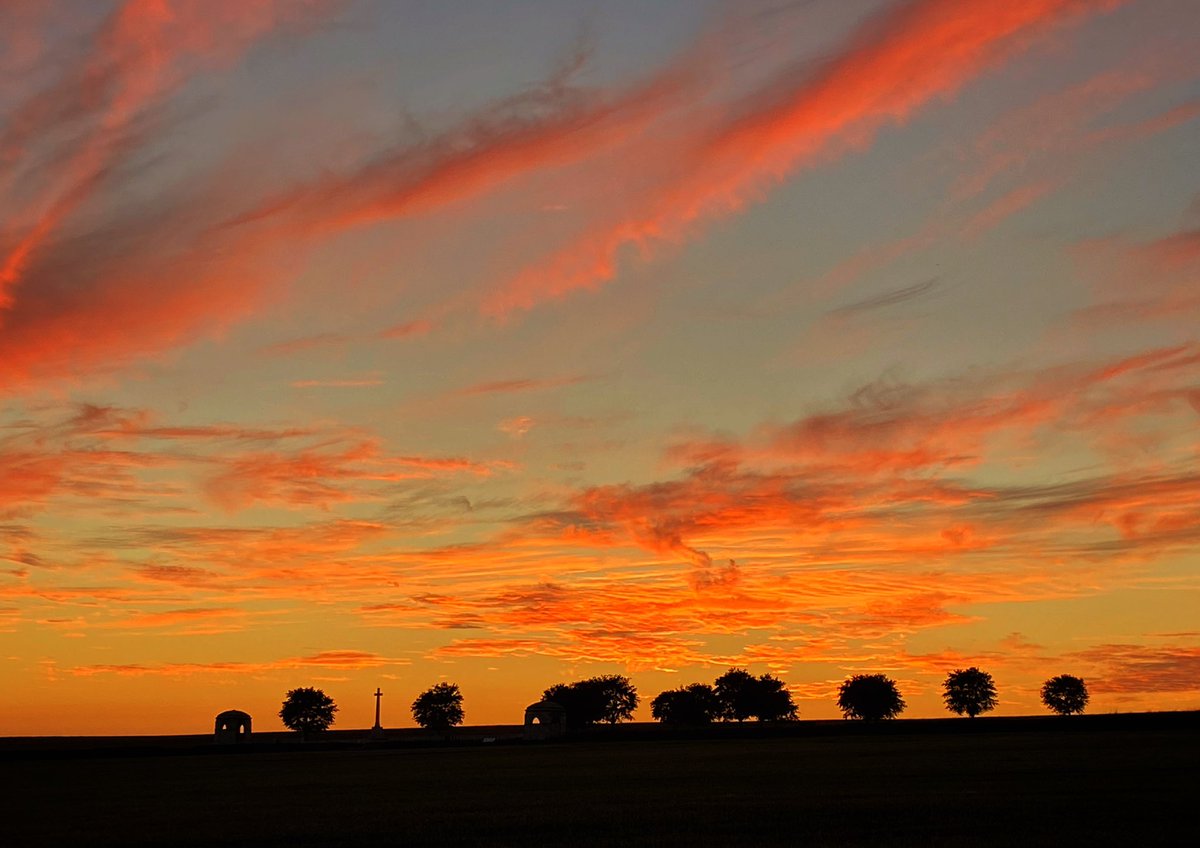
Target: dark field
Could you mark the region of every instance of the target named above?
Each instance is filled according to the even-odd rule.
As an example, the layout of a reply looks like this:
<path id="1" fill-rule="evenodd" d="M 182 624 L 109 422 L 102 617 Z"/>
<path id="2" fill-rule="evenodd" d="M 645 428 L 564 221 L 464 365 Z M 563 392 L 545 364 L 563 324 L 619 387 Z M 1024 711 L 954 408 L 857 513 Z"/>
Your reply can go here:
<path id="1" fill-rule="evenodd" d="M 4 845 L 389 845 L 1196 845 L 1200 731 L 1195 720 L 1123 725 L 1068 719 L 1022 725 L 981 720 L 956 724 L 896 722 L 889 726 L 801 731 L 783 735 L 715 734 L 710 738 L 676 738 L 644 732 L 555 744 L 442 747 L 373 747 L 214 753 L 161 752 L 139 756 L 7 753 L 3 764 Z"/>

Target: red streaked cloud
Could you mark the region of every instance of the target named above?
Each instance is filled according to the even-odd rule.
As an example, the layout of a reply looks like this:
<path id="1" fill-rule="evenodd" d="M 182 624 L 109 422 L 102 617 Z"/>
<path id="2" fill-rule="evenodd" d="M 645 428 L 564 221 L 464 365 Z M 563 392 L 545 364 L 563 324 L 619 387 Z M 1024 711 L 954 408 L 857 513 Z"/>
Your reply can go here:
<path id="1" fill-rule="evenodd" d="M 368 388 L 382 386 L 386 381 L 377 377 L 364 377 L 363 378 L 321 379 L 294 380 L 288 384 L 293 388 L 303 389 L 316 388 Z"/>
<path id="2" fill-rule="evenodd" d="M 1041 95 L 1033 102 L 1002 116 L 973 141 L 969 154 L 975 164 L 956 179 L 951 189 L 952 196 L 962 199 L 983 194 L 1013 173 L 1027 178 L 1031 168 L 1054 152 L 1078 155 L 1101 140 L 1094 126 L 1133 97 L 1145 92 L 1156 82 L 1163 70 L 1147 66 L 1134 71 L 1124 68 L 1118 71 L 1108 70 L 1064 89 Z"/>
<path id="3" fill-rule="evenodd" d="M 385 151 L 356 171 L 332 174 L 269 199 L 234 219 L 232 223 L 285 218 L 289 228 L 343 229 L 420 213 L 490 191 L 515 177 L 540 169 L 553 169 L 620 144 L 644 130 L 669 105 L 701 84 L 699 56 L 688 53 L 647 78 L 615 92 L 587 92 L 573 89 L 557 78 L 493 105 L 460 126 L 422 144 Z"/>
<path id="4" fill-rule="evenodd" d="M 430 333 L 434 328 L 433 322 L 423 319 L 418 319 L 400 323 L 381 330 L 377 335 L 382 339 L 402 339 L 418 337 Z"/>
<path id="5" fill-rule="evenodd" d="M 864 146 L 883 125 L 902 121 L 937 98 L 949 98 L 985 70 L 1026 47 L 1039 32 L 1118 5 L 1120 0 L 994 0 L 922 0 L 891 8 L 861 26 L 838 55 L 816 70 L 788 71 L 754 95 L 743 98 L 732 120 L 700 130 L 701 139 L 692 149 L 681 151 L 687 178 L 663 184 L 646 193 L 622 220 L 598 227 L 541 264 L 526 269 L 500 287 L 483 305 L 486 312 L 502 315 L 575 290 L 600 285 L 615 276 L 619 251 L 626 245 L 646 247 L 654 241 L 681 239 L 698 220 L 740 209 L 765 188 L 818 155 Z"/>
<path id="6" fill-rule="evenodd" d="M 1020 185 L 997 198 L 974 215 L 964 227 L 964 234 L 968 237 L 974 237 L 1019 213 L 1059 188 L 1061 181 L 1052 179 Z"/>
<path id="7" fill-rule="evenodd" d="M 261 349 L 262 355 L 274 357 L 287 357 L 328 348 L 342 348 L 369 337 L 340 333 L 320 333 L 315 335 L 293 339 L 269 345 Z M 417 338 L 428 334 L 434 330 L 433 322 L 423 319 L 416 319 L 387 327 L 374 334 L 375 338 L 389 340 Z"/>
<path id="8" fill-rule="evenodd" d="M 351 340 L 346 335 L 330 333 L 322 333 L 317 335 L 276 343 L 263 348 L 260 352 L 266 356 L 289 356 L 315 349 L 345 345 Z"/>
<path id="9" fill-rule="evenodd" d="M 275 0 L 199 2 L 195 0 L 124 0 L 106 20 L 93 40 L 93 52 L 65 70 L 50 89 L 38 92 L 14 110 L 0 139 L 0 155 L 6 160 L 17 159 L 32 140 L 62 130 L 64 124 L 85 126 L 77 144 L 60 155 L 54 186 L 30 205 L 43 211 L 24 216 L 27 231 L 6 249 L 0 268 L 0 308 L 11 308 L 16 300 L 12 290 L 21 284 L 32 258 L 96 191 L 105 173 L 128 155 L 133 123 L 147 107 L 156 103 L 199 67 L 223 61 L 284 22 L 306 14 L 323 3 L 280 4 Z"/>
<path id="10" fill-rule="evenodd" d="M 177 49 L 189 74 L 194 56 L 211 49 L 221 56 L 293 17 L 312 14 L 308 4 L 281 9 L 269 2 L 203 4 L 181 0 L 179 7 L 153 6 L 162 15 L 142 15 L 131 0 L 104 27 L 131 57 L 99 91 L 112 100 L 111 114 L 96 116 L 99 126 L 66 161 L 68 192 L 22 230 L 0 235 L 4 335 L 0 339 L 0 383 L 24 385 L 63 375 L 82 364 L 101 371 L 208 336 L 250 316 L 280 296 L 308 253 L 346 228 L 425 211 L 489 191 L 514 176 L 576 160 L 636 133 L 659 112 L 659 102 L 694 84 L 690 61 L 682 60 L 621 92 L 582 92 L 557 81 L 482 109 L 432 143 L 396 144 L 360 166 L 266 199 L 234 197 L 227 173 L 183 183 L 153 209 L 97 222 L 84 214 L 84 200 L 116 188 L 99 179 L 130 159 L 144 139 L 133 134 L 111 152 L 110 137 L 172 90 L 186 74 L 171 64 Z M 19 120 L 3 147 L 19 155 L 26 139 L 44 131 L 43 122 L 60 119 L 62 110 L 29 102 L 30 118 Z M 46 97 L 68 97 L 96 59 L 85 56 Z M 431 325 L 418 319 L 380 332 L 391 339 L 424 334 Z M 96 244 L 131 246 L 129 250 L 93 250 Z M 101 36 L 98 49 L 110 49 L 108 36 Z M 154 27 L 154 32 L 137 34 L 140 26 Z M 165 42 L 161 53 L 146 47 Z M 294 352 L 287 344 L 275 354 Z"/>
<path id="11" fill-rule="evenodd" d="M 1074 252 L 1080 265 L 1088 269 L 1095 281 L 1093 303 L 1076 311 L 1073 317 L 1076 324 L 1088 328 L 1111 328 L 1135 320 L 1144 325 L 1162 328 L 1178 328 L 1180 337 L 1191 340 L 1196 317 L 1200 314 L 1200 296 L 1196 291 L 1196 281 L 1200 276 L 1200 229 L 1186 229 L 1157 238 L 1139 242 L 1114 237 L 1087 241 L 1076 246 Z"/>
<path id="12" fill-rule="evenodd" d="M 575 385 L 594 379 L 585 375 L 549 378 L 527 378 L 500 380 L 477 383 L 455 390 L 452 394 L 458 396 L 466 396 L 496 394 L 507 394 L 542 390 Z"/>

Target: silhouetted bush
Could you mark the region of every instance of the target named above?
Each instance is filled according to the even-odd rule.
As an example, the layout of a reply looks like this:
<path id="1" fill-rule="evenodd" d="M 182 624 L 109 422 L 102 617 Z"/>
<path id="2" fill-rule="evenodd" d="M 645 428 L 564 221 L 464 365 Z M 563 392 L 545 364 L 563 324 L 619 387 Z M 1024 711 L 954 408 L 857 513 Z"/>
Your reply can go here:
<path id="1" fill-rule="evenodd" d="M 844 718 L 871 721 L 894 718 L 904 710 L 906 705 L 894 681 L 881 674 L 855 675 L 842 682 L 839 689 L 838 705 L 843 714 Z"/>
<path id="2" fill-rule="evenodd" d="M 964 669 L 957 669 L 949 673 L 943 684 L 945 705 L 949 711 L 972 718 L 979 714 L 994 709 L 997 703 L 996 691 L 992 675 L 975 667 Z"/>
<path id="3" fill-rule="evenodd" d="M 301 733 L 305 739 L 311 734 L 323 731 L 334 723 L 334 715 L 338 709 L 333 700 L 319 688 L 302 687 L 288 691 L 279 714 L 280 719 L 287 728 Z"/>
<path id="4" fill-rule="evenodd" d="M 676 689 L 662 692 L 651 701 L 651 714 L 654 719 L 669 724 L 696 725 L 709 723 L 721 716 L 721 704 L 713 688 L 707 684 L 696 683 Z"/>
<path id="5" fill-rule="evenodd" d="M 463 697 L 457 684 L 441 682 L 420 694 L 412 704 L 411 709 L 413 717 L 417 724 L 424 728 L 444 731 L 463 722 L 464 714 L 462 705 Z"/>
<path id="6" fill-rule="evenodd" d="M 569 725 L 577 727 L 600 722 L 614 723 L 631 718 L 639 703 L 639 698 L 635 687 L 628 678 L 620 675 L 605 675 L 567 684 L 557 684 L 546 689 L 542 698 L 558 703 L 566 709 L 567 721 Z"/>
<path id="7" fill-rule="evenodd" d="M 1045 681 L 1041 689 L 1041 700 L 1050 710 L 1061 715 L 1068 715 L 1076 713 L 1083 713 L 1088 702 L 1089 696 L 1085 682 L 1080 678 L 1070 675 L 1059 675 Z"/>

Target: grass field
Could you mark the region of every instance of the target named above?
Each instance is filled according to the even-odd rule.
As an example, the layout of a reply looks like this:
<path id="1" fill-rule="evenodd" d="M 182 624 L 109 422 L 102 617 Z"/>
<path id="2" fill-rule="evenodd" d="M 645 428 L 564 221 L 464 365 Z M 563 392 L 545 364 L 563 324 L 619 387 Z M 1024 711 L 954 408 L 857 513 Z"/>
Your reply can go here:
<path id="1" fill-rule="evenodd" d="M 6 757 L 4 845 L 685 845 L 1180 845 L 1195 843 L 1200 734 L 1195 721 L 1163 728 L 1091 727 L 1068 719 L 1050 729 L 993 731 L 980 719 L 977 732 L 888 728 L 773 737 L 598 739 L 539 745 L 263 751 L 249 753 Z"/>

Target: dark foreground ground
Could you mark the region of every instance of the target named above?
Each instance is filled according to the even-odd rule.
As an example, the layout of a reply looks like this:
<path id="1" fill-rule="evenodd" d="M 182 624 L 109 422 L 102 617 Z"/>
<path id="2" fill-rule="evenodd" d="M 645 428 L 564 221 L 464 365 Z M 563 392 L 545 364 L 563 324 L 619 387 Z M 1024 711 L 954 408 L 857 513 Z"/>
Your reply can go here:
<path id="1" fill-rule="evenodd" d="M 1161 722 L 1095 722 L 1061 719 L 1055 724 L 931 723 L 924 728 L 908 723 L 773 735 L 734 734 L 695 738 L 633 733 L 553 744 L 440 747 L 342 747 L 224 753 L 163 751 L 138 757 L 97 751 L 43 756 L 0 748 L 4 845 L 764 845 L 1199 845 L 1195 812 L 1200 802 L 1200 724 L 1193 717 Z"/>

